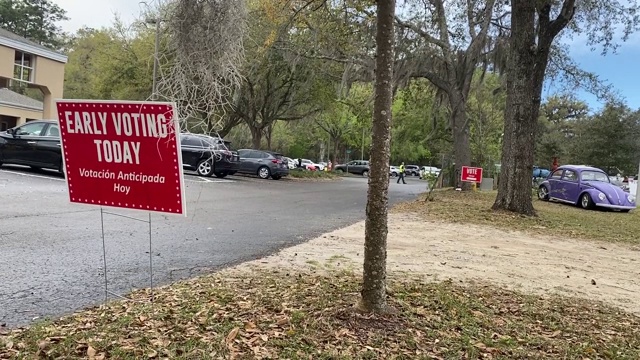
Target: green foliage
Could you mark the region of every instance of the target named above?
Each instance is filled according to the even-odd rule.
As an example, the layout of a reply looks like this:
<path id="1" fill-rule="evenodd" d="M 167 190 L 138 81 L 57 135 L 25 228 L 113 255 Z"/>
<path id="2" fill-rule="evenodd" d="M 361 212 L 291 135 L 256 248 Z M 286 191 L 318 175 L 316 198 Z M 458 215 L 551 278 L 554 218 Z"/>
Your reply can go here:
<path id="1" fill-rule="evenodd" d="M 467 115 L 470 126 L 471 137 L 472 163 L 485 169 L 487 173 L 491 172 L 501 156 L 501 142 L 503 130 L 505 104 L 506 100 L 506 93 L 501 89 L 502 81 L 497 74 L 489 73 L 482 77 L 479 71 L 474 79 L 467 104 Z"/>
<path id="2" fill-rule="evenodd" d="M 640 111 L 632 112 L 627 106 L 619 104 L 607 104 L 603 110 L 592 117 L 580 121 L 575 128 L 574 142 L 574 162 L 598 167 L 613 174 L 620 172 L 629 175 L 635 175 L 638 171 L 638 159 L 640 159 Z"/>
<path id="3" fill-rule="evenodd" d="M 398 163 L 402 161 L 410 163 L 422 163 L 428 161 L 432 154 L 431 150 L 436 142 L 449 137 L 445 130 L 446 113 L 437 105 L 435 96 L 436 92 L 432 86 L 424 80 L 420 79 L 412 82 L 405 88 L 398 92 L 392 108 L 393 115 L 392 130 L 391 163 Z"/>
<path id="4" fill-rule="evenodd" d="M 137 30 L 131 35 L 127 34 L 122 25 L 116 22 L 114 28 L 97 30 L 86 28 L 79 30 L 72 42 L 69 58 L 65 73 L 65 98 L 113 99 L 144 100 L 150 96 L 152 88 L 152 78 L 154 43 L 154 36 L 153 31 L 142 28 Z"/>
<path id="5" fill-rule="evenodd" d="M 546 103 L 542 105 L 538 131 L 538 139 L 536 145 L 536 160 L 538 165 L 542 167 L 551 167 L 553 157 L 558 157 L 559 164 L 584 164 L 598 167 L 613 174 L 620 172 L 628 175 L 637 173 L 640 156 L 640 112 L 630 110 L 626 105 L 618 103 L 609 103 L 602 110 L 595 114 L 589 115 L 589 108 L 584 102 L 576 100 L 569 96 L 556 96 L 548 99 Z"/>
<path id="6" fill-rule="evenodd" d="M 67 20 L 66 11 L 51 0 L 0 0 L 0 27 L 47 47 L 58 50 L 64 45 L 64 35 L 61 29 L 57 24 L 60 21 Z"/>
<path id="7" fill-rule="evenodd" d="M 572 160 L 574 151 L 572 141 L 577 123 L 587 118 L 589 110 L 588 106 L 584 102 L 577 100 L 570 96 L 566 95 L 564 96 L 554 96 L 549 98 L 541 107 L 540 115 L 538 123 L 538 130 L 536 146 L 536 164 L 540 166 L 549 168 L 553 162 L 553 158 L 556 157 L 562 162 Z"/>

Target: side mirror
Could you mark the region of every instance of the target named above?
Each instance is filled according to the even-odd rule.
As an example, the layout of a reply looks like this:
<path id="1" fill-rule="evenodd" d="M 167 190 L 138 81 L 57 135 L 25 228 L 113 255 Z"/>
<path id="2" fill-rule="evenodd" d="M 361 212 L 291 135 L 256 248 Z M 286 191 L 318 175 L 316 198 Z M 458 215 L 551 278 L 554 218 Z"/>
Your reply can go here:
<path id="1" fill-rule="evenodd" d="M 13 128 L 6 130 L 7 134 L 9 134 L 13 136 L 14 137 L 16 136 L 15 129 Z"/>

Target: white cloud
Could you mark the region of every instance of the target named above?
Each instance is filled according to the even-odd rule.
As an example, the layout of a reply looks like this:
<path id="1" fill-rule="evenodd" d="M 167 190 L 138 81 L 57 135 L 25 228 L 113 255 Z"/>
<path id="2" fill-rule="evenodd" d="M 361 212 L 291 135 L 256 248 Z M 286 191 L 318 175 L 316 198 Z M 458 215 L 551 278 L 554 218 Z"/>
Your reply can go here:
<path id="1" fill-rule="evenodd" d="M 107 27 L 113 24 L 116 14 L 126 23 L 132 23 L 140 13 L 144 5 L 140 5 L 139 1 L 133 0 L 51 0 L 67 11 L 67 16 L 71 19 L 60 24 L 64 31 L 73 32 L 84 26 L 95 28 Z"/>

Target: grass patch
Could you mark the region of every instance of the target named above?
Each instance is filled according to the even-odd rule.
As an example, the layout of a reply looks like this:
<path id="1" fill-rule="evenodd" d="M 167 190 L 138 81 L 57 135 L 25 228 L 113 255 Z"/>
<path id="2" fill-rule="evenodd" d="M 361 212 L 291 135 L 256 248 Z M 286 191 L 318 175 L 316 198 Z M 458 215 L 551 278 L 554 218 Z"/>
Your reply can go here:
<path id="1" fill-rule="evenodd" d="M 315 179 L 322 180 L 326 179 L 328 180 L 332 180 L 340 178 L 340 176 L 334 172 L 322 171 L 311 171 L 299 169 L 292 169 L 289 173 L 289 177 L 296 179 Z"/>
<path id="2" fill-rule="evenodd" d="M 455 223 L 469 223 L 493 226 L 510 230 L 516 230 L 554 236 L 561 238 L 576 238 L 636 244 L 640 244 L 640 213 L 636 210 L 629 213 L 595 210 L 584 210 L 574 206 L 547 202 L 534 199 L 533 203 L 538 215 L 537 217 L 527 217 L 509 213 L 492 211 L 491 208 L 496 197 L 497 192 L 459 192 L 451 190 L 434 191 L 434 201 L 422 201 L 422 199 L 413 202 L 400 204 L 393 209 L 397 212 L 412 212 L 433 219 L 437 219 Z"/>
<path id="3" fill-rule="evenodd" d="M 396 315 L 377 316 L 358 313 L 354 307 L 360 290 L 359 277 L 345 273 L 326 276 L 308 275 L 288 276 L 282 273 L 260 271 L 249 274 L 218 274 L 175 284 L 156 291 L 155 303 L 115 302 L 67 317 L 52 323 L 45 323 L 23 330 L 0 333 L 0 358 L 95 359 L 115 358 L 120 359 L 165 358 L 176 359 L 263 358 L 314 359 L 580 359 L 636 359 L 640 357 L 640 319 L 596 303 L 558 297 L 535 297 L 482 285 L 460 287 L 451 282 L 423 284 L 420 280 L 390 283 L 389 303 L 398 310 Z M 139 291 L 131 296 L 138 300 L 145 299 L 148 294 Z"/>

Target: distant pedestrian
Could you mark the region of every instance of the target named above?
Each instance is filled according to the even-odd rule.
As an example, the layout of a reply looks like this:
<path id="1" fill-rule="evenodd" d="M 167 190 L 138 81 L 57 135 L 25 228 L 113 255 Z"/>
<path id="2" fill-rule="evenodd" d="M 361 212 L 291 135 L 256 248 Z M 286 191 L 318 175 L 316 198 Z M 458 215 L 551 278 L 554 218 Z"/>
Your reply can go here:
<path id="1" fill-rule="evenodd" d="M 402 162 L 399 168 L 399 176 L 397 182 L 399 184 L 401 179 L 403 184 L 406 184 L 404 177 L 405 173 L 405 167 L 404 162 Z"/>

